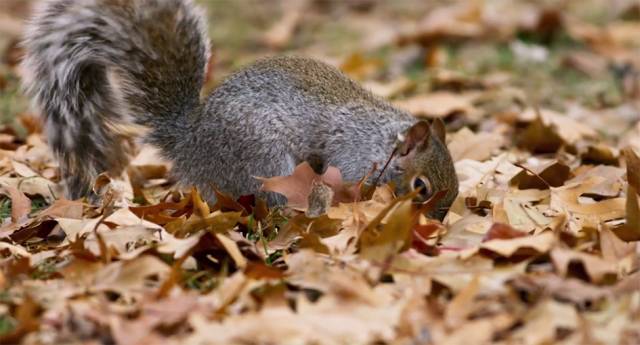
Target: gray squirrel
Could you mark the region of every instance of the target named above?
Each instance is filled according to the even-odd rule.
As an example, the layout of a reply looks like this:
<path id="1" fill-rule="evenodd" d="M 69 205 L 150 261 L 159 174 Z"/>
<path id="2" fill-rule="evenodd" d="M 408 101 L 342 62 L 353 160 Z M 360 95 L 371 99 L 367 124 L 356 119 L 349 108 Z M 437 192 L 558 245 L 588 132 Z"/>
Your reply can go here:
<path id="1" fill-rule="evenodd" d="M 253 178 L 289 175 L 297 164 L 307 160 L 319 174 L 329 166 L 337 166 L 346 181 L 358 181 L 377 163 L 378 171 L 395 151 L 381 177 L 382 182 L 394 181 L 398 194 L 420 188 L 420 197 L 423 201 L 439 191 L 447 191 L 430 215 L 442 219 L 458 193 L 458 182 L 451 157 L 445 145 L 445 131 L 442 122 L 419 121 L 364 89 L 335 68 L 309 58 L 285 56 L 262 59 L 230 76 L 202 102 L 200 95 L 210 51 L 204 12 L 190 0 L 44 0 L 27 26 L 24 44 L 26 53 L 23 64 L 25 90 L 43 116 L 48 142 L 58 160 L 67 197 L 73 199 L 90 196 L 93 181 L 102 171 L 119 175 L 128 164 L 127 125 L 141 125 L 148 129 L 143 139 L 159 148 L 163 155 L 174 163 L 172 172 L 182 184 L 197 186 L 208 200 L 215 201 L 212 185 L 234 196 L 259 193 L 261 182 Z M 263 193 L 270 205 L 281 204 L 286 200 L 276 193 Z"/>

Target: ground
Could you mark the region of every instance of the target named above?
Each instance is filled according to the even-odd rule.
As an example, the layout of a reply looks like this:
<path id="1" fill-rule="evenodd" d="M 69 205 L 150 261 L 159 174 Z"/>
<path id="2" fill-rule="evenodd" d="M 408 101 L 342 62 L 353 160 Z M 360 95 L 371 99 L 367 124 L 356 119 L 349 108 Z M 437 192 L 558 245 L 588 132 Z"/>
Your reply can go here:
<path id="1" fill-rule="evenodd" d="M 213 52 L 205 94 L 232 72 L 264 55 L 291 54 L 311 56 L 336 66 L 369 89 L 422 119 L 443 119 L 460 183 L 459 195 L 442 222 L 421 215 L 431 204 L 418 205 L 380 185 L 372 195 L 330 175 L 332 189 L 316 181 L 321 179 L 301 165 L 292 176 L 267 180 L 267 188 L 286 194 L 289 207 L 268 209 L 261 200 L 228 198 L 221 190 L 216 205 L 205 204 L 196 190 L 174 186 L 169 176 L 170 163 L 161 161 L 151 147 L 142 147 L 123 177 L 100 177 L 95 185 L 104 195 L 99 205 L 63 199 L 57 165 L 47 147 L 37 114 L 20 91 L 19 38 L 31 1 L 5 0 L 0 5 L 0 238 L 0 342 L 36 344 L 82 343 L 159 344 L 475 344 L 640 344 L 640 175 L 640 7 L 636 1 L 448 1 L 302 0 L 280 1 L 199 1 L 208 11 Z"/>

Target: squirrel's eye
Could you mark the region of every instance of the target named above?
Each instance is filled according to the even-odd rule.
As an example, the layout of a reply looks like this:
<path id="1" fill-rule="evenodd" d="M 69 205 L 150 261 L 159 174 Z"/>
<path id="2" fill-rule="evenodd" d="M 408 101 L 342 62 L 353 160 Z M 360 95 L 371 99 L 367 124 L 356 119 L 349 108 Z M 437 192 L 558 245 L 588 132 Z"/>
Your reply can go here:
<path id="1" fill-rule="evenodd" d="M 424 198 L 427 198 L 431 196 L 432 192 L 432 187 L 430 182 L 428 178 L 424 176 L 420 175 L 413 178 L 411 185 L 413 190 L 421 189 L 420 190 L 419 195 Z"/>

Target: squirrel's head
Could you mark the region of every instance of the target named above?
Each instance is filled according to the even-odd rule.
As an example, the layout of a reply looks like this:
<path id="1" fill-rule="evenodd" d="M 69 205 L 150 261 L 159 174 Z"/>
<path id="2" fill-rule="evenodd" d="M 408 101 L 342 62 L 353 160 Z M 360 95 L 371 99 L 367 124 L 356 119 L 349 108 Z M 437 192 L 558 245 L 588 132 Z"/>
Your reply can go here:
<path id="1" fill-rule="evenodd" d="M 442 220 L 456 197 L 458 193 L 458 181 L 453 162 L 445 143 L 445 129 L 444 124 L 439 118 L 430 124 L 425 121 L 418 121 L 403 134 L 397 147 L 396 157 L 392 168 L 399 172 L 396 184 L 398 193 L 405 193 L 420 189 L 417 201 L 425 201 L 440 191 L 446 191 L 446 193 L 429 213 L 430 217 Z"/>

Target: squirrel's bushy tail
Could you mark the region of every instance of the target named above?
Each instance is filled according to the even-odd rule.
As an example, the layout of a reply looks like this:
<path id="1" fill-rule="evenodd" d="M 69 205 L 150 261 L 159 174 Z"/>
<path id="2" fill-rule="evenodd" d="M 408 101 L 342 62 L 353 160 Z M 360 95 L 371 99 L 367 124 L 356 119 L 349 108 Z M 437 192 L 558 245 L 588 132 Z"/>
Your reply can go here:
<path id="1" fill-rule="evenodd" d="M 105 171 L 120 173 L 128 161 L 124 143 L 126 125 L 132 123 L 150 127 L 145 139 L 167 152 L 177 144 L 178 139 L 189 127 L 189 114 L 199 110 L 199 98 L 209 54 L 204 14 L 189 0 L 45 0 L 28 26 L 24 43 L 26 54 L 23 63 L 25 89 L 43 115 L 48 141 L 59 162 L 68 197 L 75 198 L 89 195 L 94 177 Z"/>

